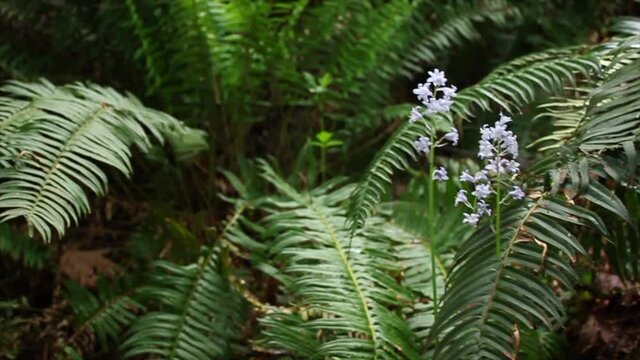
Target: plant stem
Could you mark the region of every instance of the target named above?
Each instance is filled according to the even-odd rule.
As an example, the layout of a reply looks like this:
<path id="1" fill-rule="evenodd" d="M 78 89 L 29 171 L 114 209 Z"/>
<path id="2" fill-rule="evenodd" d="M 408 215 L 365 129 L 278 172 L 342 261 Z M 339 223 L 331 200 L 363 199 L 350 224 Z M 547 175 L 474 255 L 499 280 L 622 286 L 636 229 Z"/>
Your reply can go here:
<path id="1" fill-rule="evenodd" d="M 323 183 L 326 181 L 326 147 L 322 146 L 320 150 L 321 152 L 321 179 Z"/>
<path id="2" fill-rule="evenodd" d="M 321 156 L 321 162 L 320 167 L 321 177 L 321 181 L 324 183 L 326 180 L 326 148 L 327 147 L 323 146 L 320 148 Z M 320 132 L 324 132 L 325 131 L 325 127 L 324 120 L 321 112 L 319 116 L 320 122 Z"/>
<path id="3" fill-rule="evenodd" d="M 428 171 L 427 175 L 428 187 L 428 213 L 430 237 L 429 243 L 431 259 L 431 272 L 432 270 L 431 279 L 432 286 L 434 317 L 438 312 L 438 300 L 436 276 L 437 267 L 436 266 L 436 262 L 437 252 L 435 244 L 435 228 L 436 224 L 435 217 L 435 184 L 432 176 L 435 169 L 435 148 L 434 137 L 432 133 L 431 137 L 430 148 L 428 159 Z"/>
<path id="4" fill-rule="evenodd" d="M 498 174 L 498 178 L 496 192 L 496 215 L 495 230 L 496 238 L 495 236 L 496 250 L 496 254 L 498 258 L 500 258 L 501 248 L 501 208 L 500 210 L 501 202 L 501 193 L 500 174 Z"/>

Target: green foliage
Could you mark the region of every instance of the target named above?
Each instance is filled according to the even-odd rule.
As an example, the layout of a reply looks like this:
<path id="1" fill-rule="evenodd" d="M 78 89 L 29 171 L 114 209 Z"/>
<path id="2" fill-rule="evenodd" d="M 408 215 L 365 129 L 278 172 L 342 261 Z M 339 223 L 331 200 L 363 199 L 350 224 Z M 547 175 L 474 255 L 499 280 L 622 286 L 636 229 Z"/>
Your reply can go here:
<path id="1" fill-rule="evenodd" d="M 296 300 L 297 314 L 288 314 L 276 311 L 262 319 L 266 344 L 280 348 L 306 358 L 320 357 L 402 359 L 418 359 L 416 340 L 403 319 L 389 307 L 402 306 L 403 299 L 408 300 L 408 295 L 390 274 L 396 260 L 392 251 L 393 242 L 377 229 L 365 229 L 351 237 L 344 225 L 344 211 L 338 205 L 347 199 L 350 187 L 342 187 L 332 191 L 328 185 L 307 195 L 299 193 L 274 173 L 271 168 L 262 164 L 263 176 L 278 189 L 285 199 L 273 200 L 279 211 L 267 219 L 267 232 L 278 234 L 270 250 L 277 258 L 285 263 L 284 273 L 291 279 L 285 284 Z"/>
<path id="2" fill-rule="evenodd" d="M 522 57 L 499 67 L 477 84 L 464 89 L 457 94 L 450 113 L 436 116 L 446 118 L 450 123 L 459 119 L 468 120 L 478 111 L 490 111 L 493 104 L 500 106 L 504 111 L 517 112 L 518 108 L 535 100 L 538 93 L 545 92 L 549 94 L 561 93 L 565 81 L 574 81 L 579 74 L 588 77 L 599 70 L 597 59 L 586 47 L 555 49 Z M 362 226 L 371 214 L 384 193 L 394 171 L 408 168 L 410 159 L 415 159 L 415 150 L 413 142 L 423 131 L 426 124 L 424 120 L 412 124 L 408 123 L 400 127 L 377 153 L 351 197 L 349 220 L 352 229 Z"/>
<path id="3" fill-rule="evenodd" d="M 8 254 L 12 259 L 20 262 L 26 267 L 41 269 L 51 260 L 51 254 L 50 250 L 37 241 L 11 229 L 8 224 L 0 224 L 0 254 Z"/>
<path id="4" fill-rule="evenodd" d="M 219 248 L 206 247 L 203 252 L 203 256 L 196 263 L 183 266 L 166 261 L 156 261 L 149 285 L 140 290 L 140 296 L 148 300 L 159 308 L 138 318 L 132 325 L 127 340 L 122 344 L 126 358 L 144 354 L 155 354 L 167 359 L 230 359 L 233 342 L 239 339 L 245 305 L 245 301 L 221 273 L 220 253 Z M 224 239 L 237 225 L 237 216 L 227 226 L 220 239 Z"/>
<path id="5" fill-rule="evenodd" d="M 22 301 L 0 301 L 0 358 L 31 358 L 304 359 L 550 359 L 569 358 L 576 324 L 574 287 L 578 274 L 609 272 L 626 287 L 639 279 L 640 264 L 638 139 L 640 135 L 640 20 L 629 15 L 614 21 L 611 15 L 636 11 L 638 1 L 440 0 L 163 0 L 23 1 L 0 2 L 0 77 L 15 78 L 0 90 L 0 251 L 5 262 L 0 263 L 1 296 Z M 514 115 L 514 131 L 530 145 L 522 154 L 521 181 L 527 198 L 510 204 L 502 215 L 502 253 L 495 255 L 493 219 L 475 228 L 461 225 L 462 208 L 453 206 L 461 165 L 474 170 L 476 129 L 499 110 Z M 460 148 L 443 148 L 435 162 L 449 169 L 450 181 L 436 183 L 436 210 L 428 211 L 429 192 L 423 171 L 410 170 L 416 157 L 413 141 L 425 132 L 426 121 L 405 124 L 412 84 L 422 82 L 427 68 L 446 69 L 451 82 L 461 87 L 448 114 L 430 119 L 438 130 L 460 129 Z M 134 285 L 100 277 L 95 290 L 65 279 L 64 265 L 55 266 L 63 245 L 108 248 L 119 268 L 140 273 Z M 408 170 L 400 182 L 388 187 L 396 170 Z M 348 186 L 342 175 L 362 178 L 359 184 Z M 445 296 L 434 306 L 434 288 Z M 247 158 L 268 158 L 274 167 Z M 58 237 L 62 240 L 45 248 L 42 243 Z M 16 263 L 33 269 L 12 271 Z M 358 165 L 371 161 L 364 175 Z M 58 87 L 40 77 L 66 84 Z M 65 297 L 56 296 L 63 283 Z M 127 281 L 135 277 L 114 273 Z"/>
<path id="6" fill-rule="evenodd" d="M 77 283 L 69 281 L 65 284 L 66 296 L 76 316 L 75 331 L 68 340 L 72 344 L 80 341 L 80 337 L 87 331 L 95 334 L 103 349 L 107 349 L 107 340 L 117 340 L 121 337 L 124 328 L 128 327 L 136 317 L 135 313 L 143 307 L 132 298 L 132 290 L 122 290 L 123 286 L 111 286 L 105 278 L 100 278 L 97 283 L 97 294 L 94 294 Z"/>
<path id="7" fill-rule="evenodd" d="M 78 222 L 79 218 L 90 211 L 89 201 L 84 189 L 103 196 L 107 188 L 107 175 L 98 165 L 108 165 L 127 175 L 131 174 L 131 148 L 135 146 L 143 151 L 148 151 L 151 146 L 150 133 L 157 141 L 163 141 L 164 134 L 172 134 L 179 139 L 183 134 L 197 131 L 188 128 L 170 116 L 142 106 L 132 95 L 124 96 L 109 88 L 78 83 L 59 87 L 43 80 L 37 83 L 11 82 L 2 88 L 5 96 L 0 99 L 0 152 L 2 156 L 0 176 L 4 181 L 0 185 L 0 208 L 5 209 L 0 215 L 2 221 L 23 217 L 27 220 L 31 235 L 34 228 L 47 243 L 53 236 L 52 229 L 62 236 L 66 228 Z"/>
<path id="8" fill-rule="evenodd" d="M 473 232 L 472 228 L 460 226 L 462 219 L 462 209 L 453 207 L 446 203 L 440 204 L 437 216 L 438 228 L 434 239 L 430 238 L 429 225 L 429 214 L 427 202 L 428 192 L 427 179 L 421 176 L 415 178 L 408 184 L 407 188 L 399 199 L 388 203 L 381 203 L 381 213 L 389 216 L 390 224 L 385 224 L 384 228 L 390 237 L 399 242 L 395 248 L 399 263 L 402 268 L 402 285 L 411 291 L 414 297 L 413 302 L 403 310 L 412 331 L 424 342 L 428 340 L 429 331 L 434 321 L 432 294 L 432 278 L 430 242 L 435 242 L 437 252 L 436 261 L 436 284 L 439 295 L 444 293 L 446 278 L 451 267 L 456 249 Z M 454 197 L 457 190 L 456 177 L 453 172 L 449 174 L 451 179 L 437 188 L 439 198 L 448 201 Z"/>
<path id="9" fill-rule="evenodd" d="M 518 359 L 529 360 L 541 360 L 564 359 L 571 358 L 569 354 L 567 341 L 563 336 L 552 332 L 540 329 L 528 330 L 530 329 L 519 329 L 519 344 Z"/>
<path id="10" fill-rule="evenodd" d="M 595 214 L 577 206 L 569 206 L 558 200 L 542 198 L 523 206 L 503 212 L 503 250 L 500 257 L 496 257 L 494 249 L 494 234 L 488 223 L 483 226 L 461 246 L 449 277 L 441 311 L 431 332 L 439 339 L 434 358 L 451 359 L 488 358 L 500 359 L 514 354 L 514 326 L 530 328 L 541 326 L 551 329 L 564 319 L 564 307 L 547 282 L 554 281 L 566 289 L 571 289 L 576 277 L 569 260 L 575 261 L 577 255 L 586 253 L 578 241 L 558 220 L 565 219 L 574 222 L 587 221 L 598 227 L 602 227 Z"/>

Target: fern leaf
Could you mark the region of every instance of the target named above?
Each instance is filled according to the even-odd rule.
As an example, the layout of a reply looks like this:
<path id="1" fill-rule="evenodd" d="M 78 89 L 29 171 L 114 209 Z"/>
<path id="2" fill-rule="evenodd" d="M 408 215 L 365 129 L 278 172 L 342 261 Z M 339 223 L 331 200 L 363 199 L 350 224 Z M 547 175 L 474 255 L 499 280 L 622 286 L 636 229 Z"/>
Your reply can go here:
<path id="1" fill-rule="evenodd" d="M 268 219 L 268 231 L 278 235 L 272 249 L 286 264 L 285 272 L 294 278 L 288 288 L 300 302 L 301 314 L 287 315 L 277 312 L 261 320 L 266 329 L 266 342 L 271 346 L 282 348 L 300 356 L 318 358 L 328 357 L 362 359 L 419 359 L 414 338 L 403 319 L 387 307 L 401 305 L 400 300 L 409 297 L 387 272 L 393 261 L 389 254 L 391 241 L 379 232 L 359 232 L 350 240 L 348 229 L 344 228 L 344 211 L 338 206 L 347 198 L 350 188 L 340 188 L 331 192 L 315 191 L 312 198 L 298 192 L 276 175 L 272 169 L 262 163 L 263 176 L 290 200 L 278 200 L 275 204 L 279 210 Z M 288 336 L 295 329 L 296 337 Z M 316 340 L 316 334 L 322 334 Z"/>
<path id="2" fill-rule="evenodd" d="M 501 359 L 515 355 L 516 330 L 541 326 L 550 330 L 563 321 L 565 310 L 548 282 L 554 281 L 569 290 L 577 277 L 568 260 L 574 260 L 577 254 L 585 254 L 584 250 L 573 235 L 559 223 L 559 219 L 576 219 L 590 222 L 598 216 L 585 209 L 568 205 L 556 200 L 541 198 L 534 202 L 506 211 L 503 215 L 504 243 L 500 258 L 496 256 L 493 248 L 495 236 L 489 225 L 483 226 L 463 244 L 456 258 L 448 283 L 441 310 L 431 333 L 440 337 L 434 357 L 441 359 L 477 359 L 482 358 Z"/>
<path id="3" fill-rule="evenodd" d="M 619 147 L 623 143 L 637 140 L 640 136 L 640 103 L 638 99 L 640 95 L 640 59 L 623 67 L 614 73 L 598 88 L 590 96 L 590 105 L 586 115 L 587 119 L 578 130 L 577 141 L 581 150 L 586 151 L 599 151 Z"/>
<path id="4" fill-rule="evenodd" d="M 136 320 L 131 327 L 127 340 L 123 344 L 126 358 L 146 354 L 156 354 L 167 359 L 191 360 L 226 359 L 231 358 L 231 345 L 239 339 L 245 305 L 244 299 L 220 273 L 219 256 L 219 248 L 205 248 L 204 256 L 197 263 L 184 266 L 165 261 L 157 261 L 151 284 L 140 291 L 142 297 L 157 301 L 160 306 L 159 310 L 150 312 Z M 221 240 L 233 233 L 233 229 L 237 229 L 239 215 L 245 209 L 241 207 L 220 236 Z"/>
<path id="5" fill-rule="evenodd" d="M 45 247 L 40 243 L 12 230 L 8 224 L 0 224 L 0 254 L 7 254 L 13 259 L 21 262 L 24 266 L 38 269 L 42 269 L 51 259 L 51 254 L 50 249 Z"/>
<path id="6" fill-rule="evenodd" d="M 99 278 L 97 285 L 97 296 L 79 284 L 71 281 L 65 283 L 67 298 L 76 316 L 76 325 L 74 333 L 69 339 L 69 343 L 81 342 L 80 338 L 87 331 L 94 333 L 97 337 L 102 347 L 106 349 L 108 339 L 116 340 L 120 338 L 124 329 L 136 318 L 135 311 L 144 308 L 130 296 L 131 291 L 125 291 L 117 294 L 118 289 L 109 285 L 104 278 Z"/>
<path id="7" fill-rule="evenodd" d="M 11 82 L 1 90 L 7 95 L 0 98 L 0 142 L 4 159 L 1 164 L 4 168 L 0 170 L 0 208 L 4 209 L 0 215 L 0 222 L 24 216 L 32 233 L 34 228 L 47 242 L 52 238 L 54 229 L 61 237 L 69 226 L 77 223 L 79 218 L 90 211 L 89 201 L 84 188 L 100 196 L 107 190 L 107 177 L 99 165 L 109 165 L 128 176 L 132 171 L 130 161 L 132 145 L 146 151 L 152 146 L 148 132 L 161 142 L 167 134 L 181 134 L 193 132 L 178 121 L 168 115 L 146 108 L 131 96 L 123 96 L 111 89 L 93 85 L 72 84 L 58 88 L 44 80 L 38 83 Z"/>

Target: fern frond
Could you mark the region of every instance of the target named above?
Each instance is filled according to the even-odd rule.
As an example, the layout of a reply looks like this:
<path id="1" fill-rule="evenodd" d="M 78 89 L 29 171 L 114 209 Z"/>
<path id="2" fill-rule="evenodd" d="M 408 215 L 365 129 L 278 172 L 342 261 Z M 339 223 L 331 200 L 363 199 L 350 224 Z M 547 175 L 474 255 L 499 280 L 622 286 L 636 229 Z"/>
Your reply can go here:
<path id="1" fill-rule="evenodd" d="M 7 254 L 16 261 L 20 261 L 24 266 L 38 269 L 42 269 L 47 262 L 51 260 L 51 253 L 49 248 L 45 247 L 40 243 L 12 230 L 8 224 L 0 224 L 0 254 Z"/>
<path id="2" fill-rule="evenodd" d="M 565 81 L 574 81 L 579 74 L 589 77 L 595 72 L 599 72 L 599 65 L 595 56 L 590 53 L 587 47 L 555 49 L 522 57 L 496 69 L 480 82 L 463 90 L 456 96 L 450 113 L 439 117 L 451 122 L 456 118 L 467 119 L 473 117 L 475 111 L 491 111 L 491 105 L 496 104 L 506 111 L 517 112 L 518 108 L 534 100 L 537 94 L 544 93 L 553 94 L 562 92 Z M 412 124 L 407 123 L 399 128 L 376 155 L 366 171 L 365 175 L 352 195 L 348 219 L 352 230 L 362 226 L 367 218 L 372 214 L 395 170 L 402 170 L 407 168 L 410 160 L 415 158 L 414 140 L 424 133 L 424 123 L 418 122 Z"/>
<path id="3" fill-rule="evenodd" d="M 328 188 L 308 194 L 299 193 L 278 176 L 269 166 L 262 163 L 263 177 L 273 184 L 286 199 L 273 201 L 277 211 L 267 219 L 269 233 L 278 234 L 271 250 L 285 265 L 284 272 L 293 278 L 287 289 L 293 293 L 298 302 L 296 314 L 286 315 L 279 311 L 268 315 L 260 321 L 268 328 L 264 332 L 267 344 L 306 358 L 322 358 L 327 357 L 361 359 L 419 359 L 415 338 L 402 318 L 389 308 L 402 306 L 402 299 L 409 299 L 407 295 L 388 272 L 393 269 L 392 242 L 380 231 L 373 228 L 358 232 L 350 240 L 349 231 L 344 226 L 344 210 L 339 206 L 348 198 L 350 187 L 342 187 L 330 192 Z"/>
<path id="4" fill-rule="evenodd" d="M 618 147 L 623 143 L 637 140 L 640 135 L 640 94 L 640 59 L 621 68 L 612 74 L 603 84 L 590 94 L 590 104 L 586 115 L 586 119 L 578 130 L 576 136 L 576 140 L 580 149 L 584 151 L 599 151 Z"/>
<path id="5" fill-rule="evenodd" d="M 470 3 L 461 2 L 456 4 L 439 5 L 428 4 L 429 9 L 420 9 L 415 12 L 419 14 L 412 24 L 419 24 L 416 30 L 419 35 L 416 42 L 412 44 L 410 52 L 404 56 L 402 67 L 406 69 L 406 75 L 414 75 L 424 70 L 421 65 L 433 62 L 439 58 L 437 54 L 450 49 L 455 46 L 460 46 L 467 42 L 478 40 L 480 33 L 479 25 L 491 24 L 502 26 L 508 24 L 510 19 L 516 19 L 520 16 L 518 8 L 506 1 L 500 0 L 485 1 Z M 424 24 L 432 21 L 434 14 L 438 22 L 437 26 L 424 26 Z"/>
<path id="6" fill-rule="evenodd" d="M 124 329 L 136 318 L 135 312 L 144 308 L 131 297 L 131 291 L 123 291 L 108 284 L 104 278 L 100 278 L 97 283 L 97 295 L 91 292 L 75 282 L 69 281 L 65 283 L 65 290 L 68 301 L 76 316 L 75 320 L 76 324 L 74 333 L 69 339 L 69 343 L 80 342 L 80 338 L 87 331 L 95 334 L 102 347 L 106 349 L 108 339 L 115 340 L 120 338 Z"/>
<path id="7" fill-rule="evenodd" d="M 565 289 L 571 289 L 576 276 L 570 262 L 575 260 L 577 254 L 586 254 L 577 240 L 560 222 L 587 223 L 601 228 L 602 224 L 597 215 L 583 208 L 569 205 L 561 201 L 543 197 L 524 206 L 520 206 L 504 212 L 502 226 L 504 232 L 501 256 L 497 257 L 493 248 L 495 236 L 489 224 L 483 226 L 461 246 L 448 282 L 441 310 L 431 333 L 439 338 L 434 358 L 443 359 L 501 359 L 514 356 L 516 339 L 514 335 L 518 329 L 541 327 L 551 329 L 564 320 L 564 309 L 558 297 L 551 288 L 550 281 L 556 282 Z"/>
<path id="8" fill-rule="evenodd" d="M 166 134 L 180 134 L 195 132 L 170 116 L 145 107 L 134 97 L 121 95 L 112 89 L 93 85 L 73 84 L 57 88 L 46 80 L 36 83 L 11 82 L 2 88 L 5 96 L 0 97 L 0 140 L 2 160 L 0 174 L 0 208 L 5 209 L 0 215 L 1 222 L 24 216 L 29 225 L 30 233 L 35 229 L 47 242 L 53 237 L 52 228 L 61 236 L 70 225 L 77 224 L 79 218 L 90 211 L 86 189 L 98 195 L 104 194 L 107 188 L 107 177 L 99 165 L 108 165 L 129 176 L 132 171 L 130 162 L 131 147 L 135 146 L 147 152 L 151 145 L 148 133 L 161 142 Z"/>
<path id="9" fill-rule="evenodd" d="M 569 345 L 566 339 L 562 335 L 547 330 L 539 329 L 519 329 L 519 349 L 517 358 L 524 360 L 544 360 L 565 359 L 572 358 L 569 354 Z"/>
<path id="10" fill-rule="evenodd" d="M 381 214 L 391 219 L 384 228 L 390 238 L 394 239 L 397 243 L 395 250 L 402 269 L 402 284 L 414 294 L 413 302 L 404 311 L 411 329 L 423 342 L 427 340 L 430 328 L 434 321 L 433 302 L 431 258 L 430 246 L 433 241 L 437 251 L 436 260 L 436 284 L 439 294 L 443 294 L 445 282 L 453 261 L 453 249 L 457 248 L 472 232 L 472 228 L 460 225 L 462 218 L 462 210 L 453 206 L 447 202 L 454 198 L 457 188 L 455 172 L 451 172 L 449 181 L 439 183 L 437 198 L 442 200 L 436 218 L 438 226 L 434 239 L 430 238 L 427 199 L 428 195 L 426 178 L 421 176 L 413 179 L 399 200 L 381 204 Z"/>
<path id="11" fill-rule="evenodd" d="M 218 247 L 207 247 L 197 263 L 183 266 L 166 261 L 157 261 L 150 285 L 140 291 L 142 297 L 157 302 L 160 306 L 159 310 L 150 312 L 136 320 L 131 327 L 127 340 L 122 345 L 126 352 L 124 357 L 132 357 L 144 354 L 156 354 L 167 359 L 191 360 L 226 359 L 231 358 L 231 347 L 240 337 L 243 315 L 246 303 L 242 297 L 221 274 L 221 268 Z M 241 207 L 219 236 L 223 240 L 237 229 L 239 216 L 245 209 Z"/>

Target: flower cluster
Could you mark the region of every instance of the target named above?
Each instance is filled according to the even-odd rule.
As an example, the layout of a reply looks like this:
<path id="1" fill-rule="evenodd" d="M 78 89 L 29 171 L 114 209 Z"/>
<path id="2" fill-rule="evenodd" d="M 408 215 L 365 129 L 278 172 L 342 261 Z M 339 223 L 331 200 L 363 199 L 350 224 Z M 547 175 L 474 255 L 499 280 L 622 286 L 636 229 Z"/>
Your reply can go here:
<path id="1" fill-rule="evenodd" d="M 447 80 L 445 76 L 445 73 L 437 69 L 428 72 L 429 76 L 424 84 L 418 84 L 418 87 L 412 91 L 426 108 L 428 114 L 434 114 L 444 112 L 448 112 L 453 102 L 451 97 L 455 96 L 457 89 L 455 86 L 445 87 Z M 409 121 L 412 122 L 422 119 L 421 107 L 417 106 L 412 109 L 410 116 Z"/>
<path id="2" fill-rule="evenodd" d="M 447 80 L 444 72 L 435 69 L 428 72 L 429 76 L 424 84 L 419 84 L 413 92 L 426 108 L 427 114 L 432 114 L 448 112 L 452 103 L 452 99 L 455 95 L 457 90 L 455 86 L 445 87 Z M 430 154 L 432 148 L 444 146 L 449 143 L 454 146 L 458 145 L 459 138 L 459 134 L 456 128 L 452 127 L 450 131 L 437 140 L 435 140 L 431 127 L 427 126 L 428 136 L 421 136 L 413 143 L 418 152 L 423 153 L 427 156 Z M 409 122 L 412 123 L 424 119 L 423 107 L 417 106 L 411 110 L 409 117 Z M 448 175 L 445 168 L 441 167 L 434 171 L 432 175 L 434 180 L 443 181 L 448 180 Z"/>
<path id="3" fill-rule="evenodd" d="M 500 203 L 504 203 L 510 198 L 521 201 L 525 196 L 524 191 L 518 186 L 513 184 L 513 180 L 519 171 L 520 164 L 516 160 L 518 153 L 517 136 L 507 129 L 507 125 L 513 119 L 500 113 L 500 119 L 492 126 L 485 125 L 480 131 L 480 136 L 478 157 L 484 161 L 484 168 L 475 174 L 471 174 L 468 170 L 463 171 L 459 178 L 461 182 L 470 183 L 473 188 L 471 194 L 474 198 L 472 203 L 467 196 L 467 190 L 460 189 L 455 199 L 455 206 L 463 204 L 474 212 L 464 214 L 463 223 L 475 226 L 483 215 L 490 216 L 493 212 L 486 200 L 496 192 L 497 187 L 510 186 L 510 190 L 504 198 L 495 200 Z"/>

